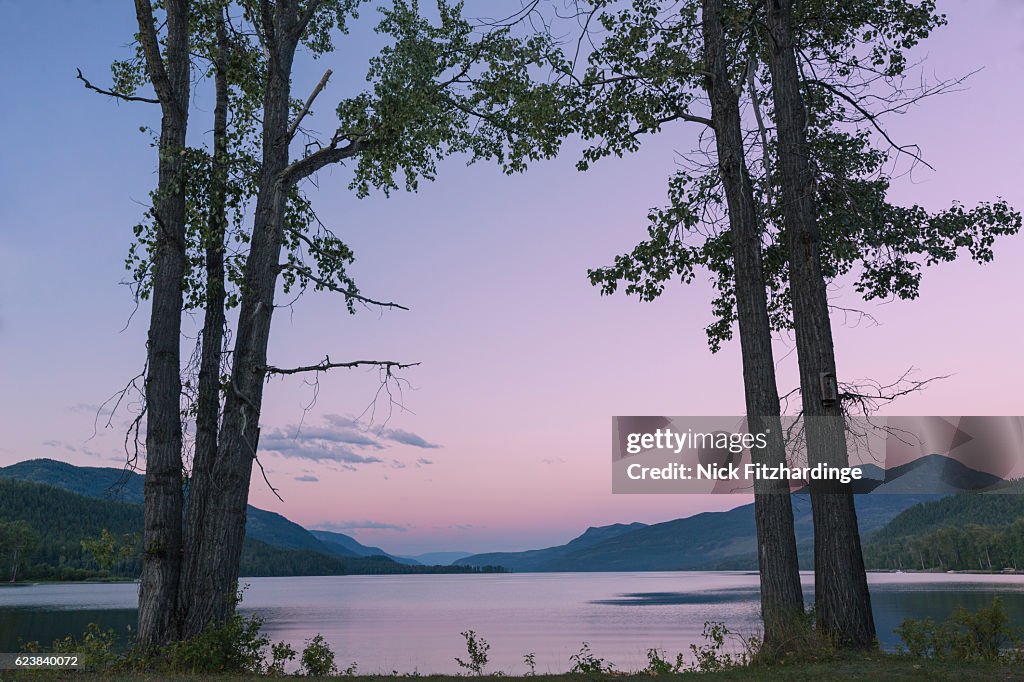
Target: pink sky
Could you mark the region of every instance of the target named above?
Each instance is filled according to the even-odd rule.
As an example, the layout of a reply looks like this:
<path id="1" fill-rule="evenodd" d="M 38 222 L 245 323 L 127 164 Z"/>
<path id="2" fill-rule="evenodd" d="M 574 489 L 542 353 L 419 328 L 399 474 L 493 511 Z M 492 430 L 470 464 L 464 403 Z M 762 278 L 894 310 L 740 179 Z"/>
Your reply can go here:
<path id="1" fill-rule="evenodd" d="M 334 297 L 314 294 L 276 315 L 270 354 L 274 364 L 309 364 L 329 353 L 332 359 L 382 358 L 423 363 L 403 375 L 413 386 L 386 425 L 440 447 L 414 447 L 376 433 L 383 420 L 363 426 L 378 446 L 350 447 L 356 454 L 382 461 L 345 466 L 340 440 L 352 440 L 352 430 L 337 426 L 364 411 L 376 387 L 376 374 L 360 372 L 322 376 L 316 404 L 303 416 L 313 390 L 298 379 L 270 382 L 262 432 L 283 435 L 293 455 L 317 451 L 324 460 L 264 454 L 263 461 L 285 501 L 277 502 L 260 478 L 253 481 L 252 502 L 310 527 L 334 527 L 393 552 L 525 549 L 564 542 L 591 525 L 633 521 L 656 522 L 743 503 L 743 498 L 650 495 L 614 496 L 610 493 L 609 417 L 616 414 L 723 415 L 743 412 L 738 349 L 732 344 L 713 357 L 707 350 L 703 328 L 709 321 L 709 286 L 671 287 L 656 304 L 602 297 L 586 282 L 586 268 L 606 264 L 644 237 L 646 209 L 664 203 L 666 179 L 675 166 L 674 151 L 691 149 L 696 131 L 682 124 L 649 141 L 640 153 L 578 174 L 574 144 L 561 157 L 510 179 L 486 164 L 466 168 L 458 158 L 443 164 L 438 181 L 415 194 L 357 200 L 347 192 L 345 172 L 322 173 L 315 201 L 323 219 L 354 247 L 358 260 L 353 272 L 365 293 L 411 306 L 411 312 L 348 314 Z M 84 91 L 74 79 L 75 66 L 100 79 L 132 33 L 130 11 L 118 2 L 68 5 L 42 40 L 44 8 L 1 2 L 0 46 L 25 68 L 0 75 L 4 92 L 22 92 L 0 114 L 3 129 L 17 133 L 0 159 L 0 366 L 1 464 L 45 456 L 89 466 L 114 466 L 122 460 L 122 416 L 92 439 L 95 408 L 141 368 L 147 311 L 142 309 L 122 333 L 132 307 L 121 266 L 133 225 L 153 181 L 153 152 L 136 128 L 154 119 L 151 109 L 115 104 Z M 998 243 L 996 261 L 983 267 L 961 262 L 926 272 L 920 301 L 867 306 L 882 326 L 835 329 L 840 377 L 894 379 L 912 365 L 921 376 L 954 375 L 892 408 L 901 414 L 1024 414 L 1024 367 L 1019 359 L 1024 283 L 1024 236 Z M 939 209 L 955 198 L 968 204 L 1001 196 L 1024 209 L 1024 145 L 1017 120 L 1024 105 L 1024 7 L 1010 0 L 944 0 L 951 25 L 925 44 L 928 74 L 945 78 L 983 67 L 964 92 L 936 99 L 891 123 L 896 138 L 918 142 L 937 173 L 923 171 L 897 184 L 894 198 Z M 295 91 L 306 92 L 326 67 L 338 68 L 352 57 L 352 47 L 301 71 Z M 780 363 L 780 389 L 795 385 L 795 356 L 790 354 Z M 349 83 L 340 78 L 324 95 L 338 98 Z M 792 344 L 780 338 L 776 357 L 783 358 Z M 856 303 L 853 291 L 841 290 L 840 301 Z M 307 429 L 292 440 L 301 419 Z"/>

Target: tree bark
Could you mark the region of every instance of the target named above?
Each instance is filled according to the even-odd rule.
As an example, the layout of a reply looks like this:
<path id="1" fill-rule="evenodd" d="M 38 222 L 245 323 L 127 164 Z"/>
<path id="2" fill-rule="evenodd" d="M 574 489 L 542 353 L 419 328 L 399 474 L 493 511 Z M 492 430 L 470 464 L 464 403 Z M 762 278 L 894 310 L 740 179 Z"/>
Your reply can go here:
<path id="1" fill-rule="evenodd" d="M 179 584 L 182 542 L 182 429 L 180 407 L 180 337 L 185 265 L 185 233 L 186 215 L 183 152 L 185 148 L 189 98 L 189 3 L 185 0 L 166 0 L 167 27 L 163 57 L 149 0 L 136 0 L 136 13 L 148 71 L 162 107 L 158 181 L 153 211 L 158 230 L 152 267 L 152 306 L 147 347 L 147 371 L 145 385 L 147 423 L 146 438 L 146 470 L 144 486 L 144 557 L 139 592 L 138 642 L 145 646 L 161 645 L 176 638 L 173 615 Z"/>
<path id="2" fill-rule="evenodd" d="M 213 56 L 215 76 L 214 143 L 208 217 L 205 239 L 206 297 L 198 386 L 195 450 L 187 504 L 182 585 L 191 586 L 197 581 L 192 572 L 197 566 L 190 558 L 200 544 L 201 530 L 207 522 L 208 501 L 218 493 L 211 486 L 214 466 L 217 455 L 221 397 L 221 362 L 225 323 L 225 283 L 224 242 L 228 224 L 227 207 L 228 144 L 227 133 L 228 106 L 228 65 L 230 46 L 226 25 L 225 8 L 221 7 L 216 22 L 216 52 Z M 178 619 L 188 608 L 189 596 L 183 591 L 179 594 Z"/>
<path id="3" fill-rule="evenodd" d="M 768 52 L 778 136 L 778 168 L 781 176 L 784 223 L 789 260 L 790 284 L 809 465 L 822 462 L 832 466 L 846 466 L 848 461 L 843 414 L 838 400 L 826 400 L 822 387 L 823 374 L 835 375 L 836 367 L 825 281 L 821 271 L 820 240 L 806 134 L 806 119 L 792 30 L 792 0 L 767 0 Z M 841 647 L 866 648 L 874 646 L 875 632 L 851 485 L 813 480 L 810 485 L 814 530 L 816 620 L 819 630 Z"/>
<path id="4" fill-rule="evenodd" d="M 768 432 L 768 446 L 763 449 L 751 449 L 754 462 L 773 466 L 787 463 L 779 415 L 780 411 L 763 272 L 760 225 L 745 157 L 740 118 L 738 90 L 730 83 L 721 0 L 703 0 L 702 19 L 706 68 L 705 87 L 711 102 L 719 167 L 726 195 L 733 252 L 736 307 L 739 326 L 748 427 L 750 432 Z M 782 647 L 800 621 L 804 609 L 789 487 L 785 481 L 757 480 L 755 484 L 755 517 L 757 533 L 764 643 L 771 648 Z"/>
<path id="5" fill-rule="evenodd" d="M 198 470 L 199 484 L 210 492 L 204 496 L 205 518 L 187 558 L 186 573 L 189 577 L 187 594 L 183 594 L 182 628 L 185 637 L 200 633 L 210 625 L 228 619 L 234 611 L 251 473 L 258 446 L 260 412 L 267 363 L 266 359 L 282 241 L 283 220 L 287 191 L 283 176 L 289 160 L 289 107 L 292 63 L 300 32 L 296 2 L 281 0 L 272 8 L 264 38 L 269 54 L 263 109 L 262 165 L 249 255 L 246 263 L 232 367 L 221 424 L 216 458 L 209 472 Z"/>

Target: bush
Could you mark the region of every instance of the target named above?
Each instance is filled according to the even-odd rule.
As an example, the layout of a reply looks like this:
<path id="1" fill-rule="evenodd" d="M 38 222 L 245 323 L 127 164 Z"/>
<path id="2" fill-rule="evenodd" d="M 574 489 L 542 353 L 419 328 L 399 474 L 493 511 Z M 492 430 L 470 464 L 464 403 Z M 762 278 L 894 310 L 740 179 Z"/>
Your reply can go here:
<path id="1" fill-rule="evenodd" d="M 310 676 L 325 676 L 337 674 L 338 670 L 335 664 L 335 655 L 322 635 L 318 633 L 312 638 L 306 641 L 306 645 L 301 656 L 301 668 L 303 673 Z"/>
<path id="2" fill-rule="evenodd" d="M 293 661 L 297 654 L 296 650 L 289 644 L 283 641 L 271 646 L 271 661 L 267 666 L 266 673 L 271 676 L 280 676 L 285 674 L 284 666 L 286 662 Z"/>
<path id="3" fill-rule="evenodd" d="M 760 643 L 756 638 L 746 639 L 731 631 L 721 622 L 705 621 L 703 631 L 703 636 L 707 644 L 700 646 L 693 644 L 689 645 L 695 661 L 690 666 L 691 671 L 700 673 L 715 672 L 747 665 L 756 654 Z M 727 639 L 738 640 L 742 645 L 742 653 L 736 654 L 724 651 Z"/>
<path id="4" fill-rule="evenodd" d="M 594 674 L 608 674 L 614 672 L 614 665 L 601 658 L 595 656 L 591 650 L 588 642 L 583 642 L 581 648 L 577 653 L 570 656 L 570 660 L 574 663 L 570 669 L 569 673 Z"/>
<path id="5" fill-rule="evenodd" d="M 684 668 L 684 658 L 682 653 L 677 654 L 676 658 L 674 663 L 664 658 L 665 652 L 652 648 L 647 650 L 648 665 L 642 672 L 654 676 L 680 673 Z"/>
<path id="6" fill-rule="evenodd" d="M 223 624 L 209 629 L 194 638 L 174 643 L 165 648 L 163 652 L 167 665 L 172 671 L 205 674 L 221 672 L 226 673 L 250 673 L 261 674 L 265 672 L 264 651 L 270 644 L 269 638 L 262 634 L 263 619 L 256 616 L 246 618 L 236 614 Z"/>
<path id="7" fill-rule="evenodd" d="M 937 623 L 930 619 L 918 620 L 906 618 L 896 630 L 896 634 L 902 639 L 908 654 L 917 657 L 929 657 L 945 661 L 983 661 L 1018 660 L 1021 655 L 1021 634 L 1008 627 L 1009 620 L 1000 598 L 996 597 L 990 606 L 981 608 L 974 613 L 959 607 L 945 622 Z"/>
<path id="8" fill-rule="evenodd" d="M 101 630 L 97 624 L 89 623 L 81 639 L 69 636 L 53 642 L 52 652 L 56 654 L 79 654 L 82 658 L 80 664 L 83 669 L 93 671 L 100 671 L 112 668 L 119 662 L 120 657 L 117 651 L 117 634 L 112 630 Z M 37 643 L 34 648 L 39 652 Z"/>
<path id="9" fill-rule="evenodd" d="M 478 636 L 473 630 L 468 630 L 461 633 L 465 640 L 469 660 L 465 661 L 458 657 L 454 658 L 459 666 L 472 672 L 477 675 L 482 675 L 485 667 L 488 661 L 488 652 L 490 648 L 490 644 L 482 637 Z"/>

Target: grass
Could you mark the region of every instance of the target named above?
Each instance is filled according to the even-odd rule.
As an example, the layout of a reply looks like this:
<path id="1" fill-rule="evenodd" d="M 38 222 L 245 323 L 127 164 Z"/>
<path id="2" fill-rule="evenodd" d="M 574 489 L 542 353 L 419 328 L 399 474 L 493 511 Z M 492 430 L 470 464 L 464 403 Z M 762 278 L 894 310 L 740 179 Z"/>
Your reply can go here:
<path id="1" fill-rule="evenodd" d="M 703 674 L 689 673 L 656 677 L 640 674 L 618 675 L 586 675 L 580 674 L 538 675 L 530 677 L 480 676 L 461 677 L 434 675 L 421 677 L 426 682 L 466 682 L 471 679 L 492 682 L 584 682 L 590 680 L 614 682 L 649 682 L 695 678 L 712 682 L 802 681 L 839 680 L 928 680 L 932 682 L 948 680 L 967 681 L 1024 680 L 1024 668 L 996 663 L 947 663 L 905 656 L 871 653 L 840 656 L 826 661 L 794 663 L 768 667 L 756 666 Z M 38 671 L 29 674 L 0 672 L 0 680 L 42 679 L 65 680 L 95 680 L 99 682 L 148 682 L 205 679 L 205 676 L 169 675 L 152 673 L 94 674 L 71 671 L 45 673 Z M 344 680 L 348 682 L 380 682 L 409 681 L 412 676 L 360 675 L 340 678 L 291 678 L 312 680 L 317 679 Z M 240 675 L 221 678 L 241 682 L 266 682 L 267 677 Z"/>

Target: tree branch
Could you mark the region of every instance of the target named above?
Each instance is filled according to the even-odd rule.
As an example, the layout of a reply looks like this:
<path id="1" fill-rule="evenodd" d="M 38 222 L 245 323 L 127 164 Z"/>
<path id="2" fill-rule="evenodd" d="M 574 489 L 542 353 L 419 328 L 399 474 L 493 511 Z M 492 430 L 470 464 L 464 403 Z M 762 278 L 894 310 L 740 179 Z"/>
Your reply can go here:
<path id="1" fill-rule="evenodd" d="M 936 169 L 925 161 L 915 145 L 909 145 L 903 146 L 896 143 L 891 137 L 888 132 L 878 121 L 876 115 L 864 107 L 853 97 L 827 82 L 816 79 L 806 79 L 806 83 L 824 88 L 836 96 L 844 100 L 856 109 L 864 118 L 886 141 L 897 152 L 910 156 L 914 161 L 922 164 L 932 170 Z"/>
<path id="2" fill-rule="evenodd" d="M 373 144 L 365 140 L 352 140 L 346 145 L 339 148 L 338 143 L 344 138 L 336 134 L 330 145 L 292 163 L 282 172 L 281 181 L 284 186 L 290 186 L 328 165 L 350 158 L 369 149 Z"/>
<path id="3" fill-rule="evenodd" d="M 166 72 L 160 50 L 156 27 L 151 4 L 149 0 L 135 0 L 137 18 L 140 39 L 146 59 L 149 74 L 160 103 L 169 106 L 173 106 L 176 100 L 171 84 Z"/>
<path id="4" fill-rule="evenodd" d="M 375 305 L 384 308 L 394 308 L 409 311 L 408 307 L 395 303 L 378 301 L 364 296 L 351 290 L 347 290 L 329 281 L 316 276 L 310 269 L 300 265 L 292 263 L 286 263 L 279 266 L 282 270 L 287 269 L 292 270 L 296 272 L 324 288 L 341 294 L 348 298 L 362 302 L 368 305 Z"/>
<path id="5" fill-rule="evenodd" d="M 290 142 L 293 138 L 302 120 L 308 113 L 313 102 L 318 95 L 325 87 L 333 72 L 331 69 L 327 69 L 325 73 L 307 100 L 304 106 L 291 126 L 287 135 L 287 140 Z"/>
<path id="6" fill-rule="evenodd" d="M 280 368 L 268 365 L 263 368 L 267 375 L 288 375 L 311 372 L 321 372 L 339 368 L 350 369 L 365 366 L 373 366 L 386 369 L 388 373 L 396 369 L 404 369 L 417 366 L 421 363 L 403 363 L 395 361 L 361 360 L 337 363 L 331 362 L 329 356 L 325 356 L 324 360 L 314 365 L 291 368 Z"/>
<path id="7" fill-rule="evenodd" d="M 161 104 L 159 99 L 143 97 L 128 95 L 111 90 L 105 90 L 94 85 L 84 77 L 81 69 L 76 69 L 77 73 L 77 79 L 81 80 L 86 88 L 101 94 L 126 101 L 150 103 L 153 104 Z"/>

